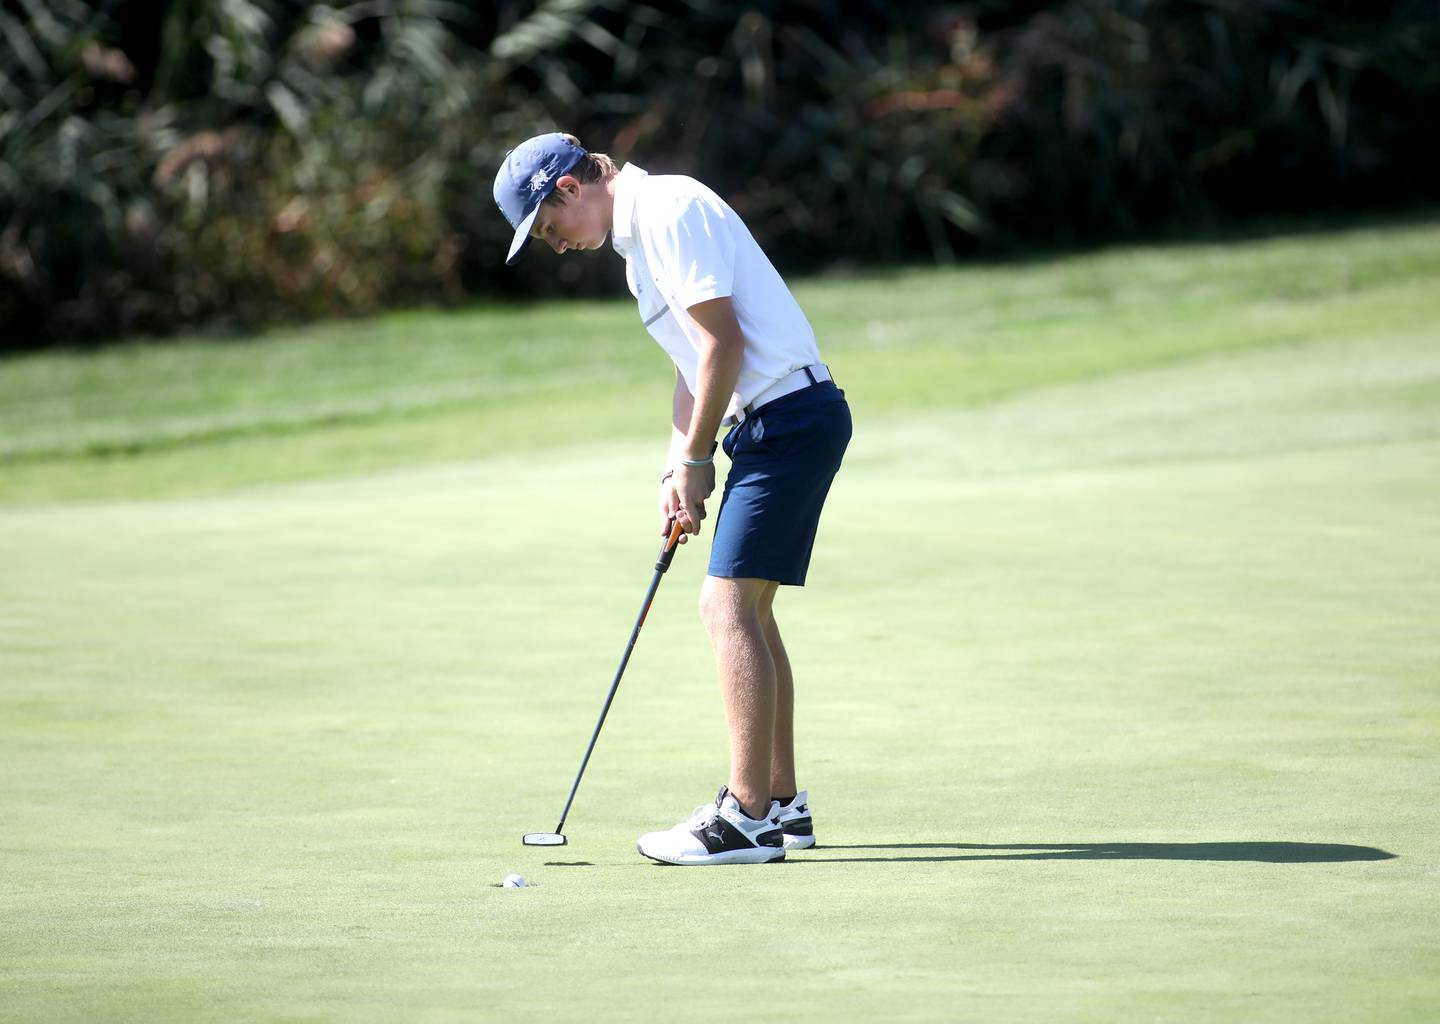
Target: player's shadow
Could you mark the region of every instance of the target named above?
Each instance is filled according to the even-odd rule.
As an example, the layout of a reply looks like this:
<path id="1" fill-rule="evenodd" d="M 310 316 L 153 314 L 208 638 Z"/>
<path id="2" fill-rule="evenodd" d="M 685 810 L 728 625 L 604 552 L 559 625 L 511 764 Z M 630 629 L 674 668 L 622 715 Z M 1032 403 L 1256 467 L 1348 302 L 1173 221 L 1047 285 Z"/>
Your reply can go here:
<path id="1" fill-rule="evenodd" d="M 1129 843 L 1001 844 L 909 843 L 844 845 L 821 844 L 790 859 L 792 863 L 813 862 L 844 863 L 863 862 L 947 862 L 1001 860 L 1174 860 L 1276 863 L 1330 863 L 1395 859 L 1396 855 L 1374 847 L 1341 844 L 1290 842 L 1214 842 L 1210 843 Z M 826 852 L 839 850 L 872 851 L 937 851 L 933 854 L 825 857 Z"/>

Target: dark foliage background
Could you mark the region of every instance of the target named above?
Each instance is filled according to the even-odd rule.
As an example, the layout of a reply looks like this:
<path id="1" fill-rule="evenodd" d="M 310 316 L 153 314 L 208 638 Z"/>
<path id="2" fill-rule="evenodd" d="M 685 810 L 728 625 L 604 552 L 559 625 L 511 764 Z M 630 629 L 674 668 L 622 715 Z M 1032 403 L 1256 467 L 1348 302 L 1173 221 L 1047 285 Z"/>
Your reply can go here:
<path id="1" fill-rule="evenodd" d="M 696 173 L 726 195 L 785 267 L 953 259 L 968 252 L 1103 240 L 1158 228 L 1285 214 L 1433 201 L 1440 193 L 1440 148 L 1432 142 L 1440 100 L 1440 6 L 1433 0 L 1089 0 L 945 3 L 550 0 L 473 5 L 441 0 L 169 0 L 4 0 L 0 31 L 0 349 L 206 325 L 246 325 L 494 293 L 541 295 L 614 290 L 620 262 L 603 256 L 529 259 L 515 272 L 500 266 L 508 229 L 489 197 L 493 170 L 506 149 L 529 134 L 562 126 L 593 147 L 657 170 Z"/>

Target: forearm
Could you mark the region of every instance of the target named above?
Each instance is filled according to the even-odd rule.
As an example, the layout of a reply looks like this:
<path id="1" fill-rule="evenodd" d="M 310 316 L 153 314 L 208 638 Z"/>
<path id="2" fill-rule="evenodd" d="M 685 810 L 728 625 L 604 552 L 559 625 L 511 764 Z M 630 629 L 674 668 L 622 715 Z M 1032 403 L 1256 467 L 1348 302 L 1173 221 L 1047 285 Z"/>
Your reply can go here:
<path id="1" fill-rule="evenodd" d="M 689 534 L 698 533 L 699 522 L 704 516 L 704 500 L 713 492 L 715 475 L 714 464 L 694 468 L 684 464 L 689 457 L 688 440 L 697 404 L 677 366 L 672 404 L 672 436 L 666 469 L 661 481 L 659 507 L 661 534 L 668 534 L 672 523 L 678 519 L 687 532 L 680 537 L 683 542 Z"/>
<path id="2" fill-rule="evenodd" d="M 705 514 L 704 502 L 714 490 L 715 468 L 711 460 L 715 446 L 715 437 L 735 389 L 745 342 L 729 298 L 723 296 L 688 308 L 698 328 L 698 365 L 693 396 L 678 377 L 672 411 L 672 462 L 667 480 L 662 484 L 661 507 L 662 525 L 672 515 L 689 535 L 698 534 Z"/>
<path id="3" fill-rule="evenodd" d="M 672 469 L 685 457 L 686 444 L 694 409 L 694 399 L 677 367 L 675 374 L 675 386 L 672 401 L 672 432 L 666 469 Z"/>
<path id="4" fill-rule="evenodd" d="M 739 373 L 744 346 L 744 339 L 729 298 L 720 298 L 692 307 L 691 312 L 700 330 L 696 391 L 683 437 L 677 437 L 682 446 L 679 458 L 701 460 L 711 457 L 716 435 L 734 392 Z M 681 421 L 677 416 L 674 424 L 678 436 Z"/>
<path id="5" fill-rule="evenodd" d="M 715 438 L 733 393 L 740 365 L 740 345 L 727 345 L 717 341 L 701 349 L 697 380 L 697 394 L 686 433 L 682 439 L 682 458 L 701 460 L 711 457 Z"/>

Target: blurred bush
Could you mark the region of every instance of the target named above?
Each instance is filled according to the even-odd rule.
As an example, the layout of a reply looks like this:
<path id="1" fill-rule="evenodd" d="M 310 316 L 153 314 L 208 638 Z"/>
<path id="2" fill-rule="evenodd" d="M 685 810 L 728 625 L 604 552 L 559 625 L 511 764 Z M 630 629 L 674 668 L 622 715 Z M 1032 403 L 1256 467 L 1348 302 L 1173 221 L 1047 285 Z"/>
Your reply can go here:
<path id="1" fill-rule="evenodd" d="M 489 196 L 494 166 L 515 141 L 555 126 L 652 170 L 696 173 L 729 198 L 786 266 L 949 259 L 977 249 L 1105 238 L 1176 223 L 1433 200 L 1440 189 L 1440 164 L 1427 141 L 1440 97 L 1440 20 L 1434 3 L 1277 0 L 1068 0 L 1062 3 L 707 2 L 545 0 L 476 6 L 438 0 L 359 0 L 321 4 L 267 0 L 15 0 L 0 11 L 0 348 L 14 348 L 200 325 L 242 326 L 498 292 L 531 296 L 616 289 L 620 262 L 603 256 L 529 260 L 509 272 L 500 265 L 508 230 Z"/>

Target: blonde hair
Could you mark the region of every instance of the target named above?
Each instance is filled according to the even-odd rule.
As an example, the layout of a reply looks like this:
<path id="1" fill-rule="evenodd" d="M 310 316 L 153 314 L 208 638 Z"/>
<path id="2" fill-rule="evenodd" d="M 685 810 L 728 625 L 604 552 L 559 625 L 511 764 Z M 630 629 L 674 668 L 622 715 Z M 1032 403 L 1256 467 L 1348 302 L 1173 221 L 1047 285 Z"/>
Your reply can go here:
<path id="1" fill-rule="evenodd" d="M 618 173 L 618 168 L 613 159 L 607 154 L 590 152 L 565 174 L 575 177 L 581 184 L 591 184 L 606 180 Z M 545 198 L 544 203 L 564 204 L 565 200 L 564 195 L 555 189 Z M 567 134 L 565 138 L 574 145 L 583 149 L 577 137 Z"/>

